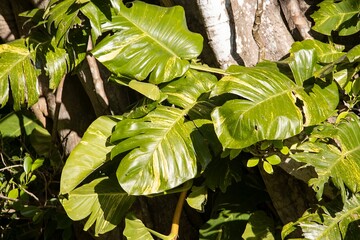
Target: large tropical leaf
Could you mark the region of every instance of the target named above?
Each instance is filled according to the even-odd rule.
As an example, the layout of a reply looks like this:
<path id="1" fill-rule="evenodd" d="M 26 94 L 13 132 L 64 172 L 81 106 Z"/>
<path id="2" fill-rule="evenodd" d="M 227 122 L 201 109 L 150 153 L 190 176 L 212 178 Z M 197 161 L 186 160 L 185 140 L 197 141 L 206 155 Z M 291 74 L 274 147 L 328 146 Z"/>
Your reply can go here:
<path id="1" fill-rule="evenodd" d="M 345 46 L 332 44 L 324 43 L 314 39 L 308 39 L 300 42 L 295 42 L 292 46 L 290 52 L 295 53 L 293 52 L 297 52 L 301 50 L 309 50 L 314 49 L 316 53 L 317 57 L 317 60 L 321 63 L 331 63 L 338 59 L 346 53 L 342 52 L 345 48 Z"/>
<path id="2" fill-rule="evenodd" d="M 211 156 L 207 146 L 209 141 L 201 134 L 201 130 L 211 123 L 208 119 L 211 109 L 203 108 L 204 113 L 194 110 L 197 114 L 192 113 L 195 107 L 202 102 L 197 99 L 204 93 L 209 91 L 216 81 L 211 75 L 194 71 L 189 71 L 185 76 L 169 84 L 161 89 L 162 92 L 168 95 L 168 100 L 174 107 L 159 106 L 142 118 L 134 119 L 126 119 L 119 122 L 116 127 L 111 137 L 111 141 L 117 144 L 112 150 L 112 158 L 121 154 L 126 154 L 122 159 L 117 172 L 117 176 L 122 187 L 130 194 L 134 195 L 159 193 L 175 187 L 195 177 L 198 172 L 197 164 L 201 164 L 203 168 L 211 161 Z M 206 119 L 200 119 L 201 114 Z M 188 87 L 191 82 L 192 88 Z M 197 119 L 191 118 L 196 115 Z M 174 91 L 175 87 L 179 91 Z"/>
<path id="3" fill-rule="evenodd" d="M 357 194 L 351 197 L 342 204 L 340 199 L 337 199 L 333 202 L 321 208 L 314 212 L 308 211 L 296 222 L 287 224 L 283 229 L 282 234 L 282 239 L 285 239 L 286 235 L 287 235 L 296 229 L 295 226 L 301 226 L 304 238 L 311 240 L 323 240 L 344 239 L 348 239 L 347 236 L 360 236 L 360 231 L 358 226 L 351 228 L 351 224 L 354 223 L 360 219 L 360 196 Z M 352 240 L 356 238 L 348 238 Z"/>
<path id="4" fill-rule="evenodd" d="M 60 186 L 60 193 L 64 194 L 69 192 L 82 182 L 84 179 L 94 172 L 107 161 L 110 159 L 108 155 L 113 147 L 108 140 L 115 125 L 117 121 L 115 118 L 103 116 L 95 120 L 88 128 L 79 144 L 75 147 L 68 158 L 62 171 Z"/>
<path id="5" fill-rule="evenodd" d="M 134 2 L 127 6 L 120 4 L 121 9 L 118 15 L 113 16 L 111 23 L 106 18 L 102 27 L 102 31 L 118 31 L 111 35 L 107 36 L 96 46 L 92 52 L 96 58 L 106 66 L 111 71 L 116 74 L 122 75 L 139 80 L 143 80 L 149 76 L 149 81 L 153 83 L 167 82 L 175 78 L 183 75 L 189 67 L 188 59 L 196 58 L 201 52 L 203 38 L 198 34 L 192 33 L 187 29 L 183 8 L 178 6 L 169 8 L 165 8 L 140 2 Z"/>
<path id="6" fill-rule="evenodd" d="M 346 197 L 345 186 L 349 188 L 353 192 L 359 192 L 360 172 L 360 121 L 356 116 L 352 116 L 350 119 L 342 122 L 336 126 L 329 126 L 317 129 L 315 137 L 320 137 L 324 138 L 329 137 L 335 139 L 339 146 L 336 147 L 332 145 L 321 142 L 306 142 L 297 149 L 305 151 L 291 155 L 292 158 L 298 161 L 306 163 L 314 167 L 318 177 L 310 180 L 309 184 L 311 184 L 317 192 L 317 197 L 321 198 L 325 184 L 331 178 L 334 184 L 342 190 L 343 199 Z"/>
<path id="7" fill-rule="evenodd" d="M 313 27 L 314 30 L 326 35 L 331 35 L 332 31 L 338 31 L 340 36 L 350 35 L 355 33 L 359 31 L 360 29 L 359 12 L 360 14 L 360 1 L 356 0 L 344 0 L 337 3 L 333 0 L 326 0 L 317 5 L 321 8 L 310 16 L 314 19 L 315 23 Z"/>
<path id="8" fill-rule="evenodd" d="M 13 97 L 14 105 L 13 104 L 15 110 L 19 110 L 25 103 L 29 106 L 33 105 L 38 100 L 38 87 L 37 74 L 32 61 L 32 55 L 26 46 L 24 38 L 9 43 L 0 45 L 0 107 L 3 107 L 8 101 L 10 89 Z"/>
<path id="9" fill-rule="evenodd" d="M 121 188 L 116 180 L 112 180 L 106 177 L 102 177 L 94 180 L 91 182 L 71 191 L 60 200 L 69 217 L 74 221 L 81 220 L 89 216 L 84 226 L 84 231 L 88 230 L 96 221 L 95 228 L 95 235 L 102 234 L 115 228 L 124 218 L 135 199 L 135 197 L 130 196 L 125 192 Z"/>
<path id="10" fill-rule="evenodd" d="M 224 148 L 243 148 L 263 140 L 274 140 L 285 139 L 295 135 L 302 131 L 304 126 L 314 125 L 323 121 L 333 114 L 338 102 L 338 91 L 335 83 L 325 84 L 321 86 L 316 84 L 305 87 L 296 84 L 290 79 L 278 71 L 275 66 L 267 63 L 251 68 L 247 68 L 239 66 L 233 67 L 229 69 L 233 74 L 222 78 L 212 92 L 212 97 L 226 93 L 231 93 L 237 95 L 242 98 L 228 101 L 223 105 L 217 108 L 213 111 L 212 116 L 216 133 Z M 303 105 L 302 109 L 297 105 L 297 101 L 301 101 Z M 299 68 L 299 64 L 307 64 L 298 62 L 298 69 L 308 69 L 303 67 Z"/>

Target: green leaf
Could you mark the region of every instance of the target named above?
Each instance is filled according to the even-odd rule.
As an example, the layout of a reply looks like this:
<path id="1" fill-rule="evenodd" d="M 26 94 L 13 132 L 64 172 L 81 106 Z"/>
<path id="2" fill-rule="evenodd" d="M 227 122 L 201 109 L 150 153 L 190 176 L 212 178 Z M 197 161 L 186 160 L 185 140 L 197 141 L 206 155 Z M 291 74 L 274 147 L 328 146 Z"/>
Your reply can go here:
<path id="1" fill-rule="evenodd" d="M 307 239 L 318 240 L 347 239 L 348 236 L 359 236 L 360 232 L 359 227 L 351 228 L 352 232 L 349 232 L 350 224 L 360 219 L 360 198 L 357 193 L 342 203 L 340 199 L 337 199 L 314 212 L 309 210 L 305 212 L 301 218 L 295 223 L 290 223 L 283 228 L 287 231 L 282 233 L 283 238 L 293 230 L 295 226 L 300 226 L 303 232 L 303 236 Z"/>
<path id="2" fill-rule="evenodd" d="M 118 120 L 111 117 L 103 116 L 95 120 L 88 128 L 79 144 L 75 147 L 68 158 L 62 171 L 60 186 L 60 193 L 64 194 L 69 192 L 82 182 L 85 178 L 95 171 L 107 161 L 110 159 L 108 155 L 113 147 L 108 140 L 111 134 L 112 130 Z"/>
<path id="3" fill-rule="evenodd" d="M 154 239 L 146 227 L 141 220 L 136 218 L 134 215 L 130 214 L 126 216 L 125 223 L 125 228 L 123 233 L 127 240 L 140 240 L 138 239 L 145 240 L 154 240 Z"/>
<path id="4" fill-rule="evenodd" d="M 359 62 L 360 58 L 360 44 L 358 45 L 357 45 L 348 51 L 347 56 L 348 60 L 351 62 L 357 62 L 355 61 Z"/>
<path id="5" fill-rule="evenodd" d="M 69 217 L 74 221 L 81 220 L 89 216 L 84 226 L 84 231 L 88 230 L 95 222 L 95 236 L 105 233 L 113 229 L 122 221 L 135 199 L 135 197 L 130 196 L 121 189 L 116 180 L 112 180 L 106 177 L 96 179 L 89 183 L 69 192 L 66 198 L 61 199 L 62 204 Z"/>
<path id="6" fill-rule="evenodd" d="M 89 2 L 81 7 L 80 11 L 89 19 L 91 27 L 92 32 L 95 34 L 94 38 L 96 39 L 100 36 L 102 32 L 101 25 L 101 20 L 100 22 L 101 16 L 101 12 L 98 8 L 92 1 Z"/>
<path id="7" fill-rule="evenodd" d="M 242 238 L 245 240 L 261 239 L 262 240 L 274 240 L 275 238 L 273 234 L 274 228 L 274 223 L 273 221 L 265 212 L 261 211 L 257 211 L 253 213 L 252 213 L 246 226 L 244 233 L 242 234 Z"/>
<path id="8" fill-rule="evenodd" d="M 45 13 L 44 17 L 48 19 L 47 25 L 47 29 L 50 34 L 53 26 L 55 30 L 55 41 L 57 46 L 63 46 L 68 39 L 68 35 L 71 28 L 77 24 L 81 24 L 81 20 L 78 16 L 78 14 L 81 4 L 76 3 L 77 0 L 67 0 L 62 1 L 58 1 L 54 1 L 47 6 L 49 6 Z"/>
<path id="9" fill-rule="evenodd" d="M 273 170 L 272 164 L 268 163 L 270 162 L 264 161 L 263 162 L 263 169 L 269 174 L 273 174 L 274 171 Z"/>
<path id="10" fill-rule="evenodd" d="M 160 99 L 160 91 L 157 85 L 156 85 L 149 83 L 142 82 L 134 80 L 133 80 L 129 82 L 128 86 L 138 92 L 151 99 L 155 101 Z"/>
<path id="11" fill-rule="evenodd" d="M 296 84 L 302 86 L 305 80 L 307 80 L 314 76 L 313 75 L 313 74 L 317 66 L 316 64 L 317 62 L 317 58 L 316 53 L 314 49 L 308 50 L 303 49 L 292 53 L 291 56 L 292 60 L 290 60 L 289 65 L 292 71 Z"/>
<path id="12" fill-rule="evenodd" d="M 305 88 L 294 83 L 287 77 L 279 72 L 273 65 L 268 64 L 264 64 L 260 66 L 249 68 L 239 66 L 230 68 L 229 71 L 233 71 L 234 75 L 225 76 L 218 83 L 212 92 L 212 96 L 217 96 L 222 94 L 229 93 L 237 95 L 244 99 L 239 99 L 229 100 L 223 105 L 214 109 L 212 115 L 215 131 L 224 148 L 232 148 L 237 149 L 247 147 L 257 142 L 265 140 L 282 140 L 295 135 L 301 132 L 305 126 L 315 125 L 323 121 L 333 114 L 338 103 L 338 90 L 335 83 L 309 86 Z M 296 100 L 300 100 L 303 104 L 302 109 L 296 105 Z"/>
<path id="13" fill-rule="evenodd" d="M 272 165 L 277 165 L 281 163 L 281 159 L 278 155 L 274 154 L 275 155 L 272 155 L 268 157 L 266 157 L 266 161 L 270 163 Z"/>
<path id="14" fill-rule="evenodd" d="M 23 114 L 13 112 L 0 119 L 0 132 L 2 137 L 12 137 L 12 138 L 21 136 L 23 134 L 30 135 L 36 127 L 41 127 L 37 122 Z"/>
<path id="15" fill-rule="evenodd" d="M 336 147 L 332 145 L 320 142 L 310 143 L 312 142 L 307 142 L 300 146 L 299 149 L 305 151 L 291 155 L 292 158 L 298 161 L 306 163 L 314 167 L 318 177 L 310 180 L 309 182 L 313 187 L 317 193 L 317 197 L 320 199 L 323 193 L 324 186 L 331 177 L 333 183 L 340 189 L 344 199 L 346 196 L 345 189 L 345 185 L 353 192 L 357 192 L 360 190 L 358 186 L 360 179 L 360 147 L 360 122 L 355 116 L 349 120 L 340 122 L 337 126 L 325 128 L 323 137 L 330 136 L 340 145 Z M 321 134 L 321 129 L 320 131 L 317 135 Z"/>
<path id="16" fill-rule="evenodd" d="M 36 159 L 32 164 L 31 167 L 31 171 L 34 171 L 43 165 L 44 159 L 41 159 L 40 158 Z"/>
<path id="17" fill-rule="evenodd" d="M 204 186 L 196 187 L 198 186 L 193 186 L 189 195 L 186 199 L 187 202 L 189 206 L 195 209 L 200 212 L 204 212 L 205 210 L 204 208 L 207 201 L 207 188 Z"/>
<path id="18" fill-rule="evenodd" d="M 238 225 L 244 224 L 249 218 L 251 214 L 243 213 L 233 212 L 228 210 L 221 211 L 217 217 L 214 217 L 207 221 L 205 225 L 200 229 L 200 235 L 199 240 L 213 240 L 224 239 L 228 240 L 233 239 L 238 239 L 242 232 L 242 228 Z"/>
<path id="19" fill-rule="evenodd" d="M 24 167 L 24 171 L 27 175 L 31 170 L 33 161 L 31 157 L 29 156 L 25 156 L 24 158 L 23 169 Z"/>
<path id="20" fill-rule="evenodd" d="M 360 2 L 357 0 L 344 0 L 340 2 L 336 3 L 332 0 L 326 0 L 317 5 L 320 9 L 310 16 L 315 20 L 315 25 L 313 26 L 313 30 L 329 36 L 331 35 L 332 31 L 338 31 L 340 36 L 344 36 L 353 34 L 359 31 L 360 29 L 359 12 L 360 14 Z"/>
<path id="21" fill-rule="evenodd" d="M 216 80 L 212 75 L 190 70 L 184 76 L 167 84 L 161 88 L 162 93 L 168 95 L 167 101 L 175 107 L 159 106 L 142 118 L 134 119 L 126 119 L 118 123 L 110 141 L 118 145 L 112 151 L 112 158 L 121 154 L 122 159 L 117 172 L 118 179 L 122 187 L 130 194 L 153 194 L 169 190 L 195 177 L 198 172 L 198 165 L 204 169 L 212 159 L 209 147 L 215 148 L 217 143 L 213 128 L 209 119 L 213 105 L 206 102 L 206 98 L 202 99 L 203 94 L 210 91 Z"/>
<path id="22" fill-rule="evenodd" d="M 39 94 L 37 84 L 38 84 L 36 71 L 32 61 L 32 55 L 26 46 L 24 38 L 9 43 L 0 45 L 0 107 L 3 107 L 8 102 L 10 87 L 14 103 L 14 110 L 20 110 L 22 106 L 26 103 L 29 107 L 37 102 Z"/>
<path id="23" fill-rule="evenodd" d="M 175 187 L 195 177 L 197 173 L 197 162 L 196 153 L 191 138 L 191 133 L 196 131 L 196 126 L 190 121 L 185 122 L 184 115 L 188 112 L 177 108 L 160 106 L 141 119 L 126 119 L 119 122 L 116 127 L 111 137 L 111 143 L 118 143 L 111 151 L 112 158 L 120 154 L 130 151 L 121 161 L 117 173 L 118 180 L 125 191 L 133 195 L 144 195 L 162 192 Z"/>
<path id="24" fill-rule="evenodd" d="M 252 158 L 247 161 L 247 167 L 253 167 L 257 166 L 260 160 L 259 158 L 255 157 Z"/>
<path id="25" fill-rule="evenodd" d="M 344 46 L 325 43 L 322 42 L 314 39 L 308 39 L 300 42 L 295 42 L 292 46 L 290 52 L 294 53 L 303 50 L 310 50 L 314 49 L 316 53 L 317 57 L 317 60 L 322 63 L 331 63 L 346 54 L 342 52 L 345 48 Z"/>
<path id="26" fill-rule="evenodd" d="M 120 2 L 121 10 L 118 15 L 112 17 L 112 21 L 108 22 L 105 18 L 102 27 L 103 31 L 118 31 L 111 35 L 107 36 L 100 42 L 95 47 L 92 52 L 94 56 L 108 68 L 112 72 L 116 74 L 125 76 L 142 81 L 149 76 L 149 81 L 156 84 L 169 81 L 184 74 L 189 69 L 189 63 L 187 60 L 197 58 L 201 52 L 203 38 L 198 34 L 190 32 L 186 27 L 184 10 L 179 6 L 168 8 L 161 7 L 144 3 L 144 2 L 137 1 L 132 3 L 127 7 Z"/>

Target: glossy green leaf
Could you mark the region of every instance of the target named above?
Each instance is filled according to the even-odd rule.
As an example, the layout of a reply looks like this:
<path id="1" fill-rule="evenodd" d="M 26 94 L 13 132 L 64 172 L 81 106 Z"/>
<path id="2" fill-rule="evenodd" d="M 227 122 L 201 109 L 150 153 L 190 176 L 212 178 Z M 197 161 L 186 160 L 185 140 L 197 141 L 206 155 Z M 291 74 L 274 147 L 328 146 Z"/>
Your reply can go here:
<path id="1" fill-rule="evenodd" d="M 292 71 L 296 84 L 302 86 L 304 82 L 312 77 L 314 72 L 318 66 L 316 65 L 317 61 L 317 57 L 316 53 L 314 49 L 308 50 L 303 49 L 292 53 L 291 56 L 292 59 L 289 61 L 289 65 Z"/>
<path id="2" fill-rule="evenodd" d="M 81 20 L 78 16 L 79 9 L 81 6 L 81 4 L 76 4 L 77 0 L 66 0 L 62 1 L 53 1 L 49 6 L 45 13 L 44 17 L 48 20 L 47 25 L 47 29 L 50 34 L 53 26 L 55 30 L 55 41 L 57 46 L 63 46 L 68 39 L 68 34 L 70 29 L 77 24 L 81 24 Z"/>
<path id="3" fill-rule="evenodd" d="M 108 138 L 110 137 L 113 127 L 116 125 L 117 119 L 111 117 L 103 116 L 95 120 L 88 128 L 79 144 L 74 148 L 67 160 L 62 171 L 60 186 L 60 193 L 64 194 L 69 192 L 82 182 L 84 179 L 94 172 L 107 161 L 109 160 L 109 154 L 114 145 L 109 144 Z"/>
<path id="4" fill-rule="evenodd" d="M 262 240 L 275 240 L 274 233 L 273 235 L 274 227 L 274 223 L 272 219 L 264 212 L 260 211 L 255 211 L 257 212 L 252 213 L 246 226 L 244 233 L 242 234 L 242 238 L 245 240 L 261 239 Z"/>
<path id="5" fill-rule="evenodd" d="M 130 214 L 126 217 L 125 222 L 124 236 L 128 239 L 126 240 L 140 240 L 138 239 L 145 240 L 154 240 L 154 239 L 151 234 L 141 220 L 136 218 L 134 215 Z"/>
<path id="6" fill-rule="evenodd" d="M 273 174 L 274 170 L 273 169 L 272 164 L 268 163 L 270 162 L 264 161 L 263 162 L 263 168 L 265 171 L 266 172 L 269 174 Z"/>
<path id="7" fill-rule="evenodd" d="M 26 156 L 25 155 L 23 164 L 24 172 L 27 174 L 31 171 L 33 160 L 30 156 Z"/>
<path id="8" fill-rule="evenodd" d="M 155 101 L 160 99 L 160 91 L 157 85 L 156 85 L 149 83 L 133 80 L 129 82 L 128 86 L 138 92 L 142 94 L 150 99 Z"/>
<path id="9" fill-rule="evenodd" d="M 329 36 L 331 35 L 332 31 L 338 31 L 340 36 L 344 36 L 353 34 L 359 31 L 360 29 L 359 12 L 360 14 L 360 2 L 357 0 L 344 0 L 339 2 L 335 2 L 332 0 L 326 0 L 317 5 L 321 8 L 310 16 L 316 21 L 313 29 L 316 31 Z"/>
<path id="10" fill-rule="evenodd" d="M 102 27 L 103 31 L 118 31 L 111 35 L 107 36 L 95 46 L 92 52 L 95 57 L 101 62 L 111 71 L 116 74 L 123 75 L 140 81 L 146 79 L 149 75 L 149 81 L 156 84 L 169 81 L 184 74 L 188 70 L 189 66 L 188 60 L 196 58 L 201 52 L 203 39 L 199 34 L 191 33 L 186 26 L 184 10 L 179 6 L 168 8 L 161 7 L 144 3 L 144 2 L 137 1 L 130 4 L 128 7 L 120 3 L 120 10 L 119 14 L 112 17 L 112 21 L 108 22 L 105 18 Z"/>
<path id="11" fill-rule="evenodd" d="M 3 107 L 8 102 L 10 87 L 14 103 L 13 107 L 16 110 L 20 110 L 22 106 L 30 106 L 36 103 L 39 93 L 37 84 L 38 84 L 36 71 L 32 61 L 32 55 L 26 46 L 23 38 L 9 43 L 0 45 L 0 107 Z"/>
<path id="12" fill-rule="evenodd" d="M 114 229 L 124 218 L 135 199 L 135 197 L 130 196 L 120 188 L 116 180 L 112 180 L 106 177 L 102 177 L 94 180 L 91 182 L 69 192 L 66 198 L 61 199 L 61 202 L 67 214 L 72 220 L 76 221 L 88 218 L 84 226 L 84 231 L 88 230 L 95 222 L 95 235 L 102 234 Z"/>
<path id="13" fill-rule="evenodd" d="M 37 122 L 23 114 L 19 113 L 12 112 L 0 119 L 0 133 L 2 137 L 18 137 L 22 135 L 23 134 L 30 135 L 36 127 L 41 127 Z"/>
<path id="14" fill-rule="evenodd" d="M 282 234 L 282 238 L 285 239 L 285 236 L 292 232 L 296 226 L 300 226 L 304 236 L 306 239 L 317 240 L 347 239 L 348 233 L 350 238 L 355 236 L 359 236 L 360 232 L 357 221 L 360 219 L 360 198 L 358 194 L 348 198 L 343 204 L 340 199 L 336 199 L 332 202 L 319 209 L 315 212 L 311 211 L 306 211 L 300 219 L 296 222 L 287 224 L 284 228 L 286 231 L 283 230 Z M 356 223 L 356 227 L 349 229 L 352 223 Z"/>
<path id="15" fill-rule="evenodd" d="M 51 89 L 55 89 L 59 84 L 61 80 L 65 77 L 65 75 L 70 69 L 70 63 L 69 56 L 66 50 L 62 48 L 59 48 L 55 46 L 53 46 L 48 49 L 47 50 L 45 54 L 46 61 L 45 66 L 46 64 L 46 70 L 49 77 L 49 86 Z"/>
<path id="16" fill-rule="evenodd" d="M 216 80 L 212 75 L 191 70 L 182 77 L 167 84 L 161 88 L 162 93 L 168 95 L 167 99 L 174 107 L 159 106 L 142 118 L 134 119 L 126 119 L 118 123 L 110 141 L 118 144 L 112 151 L 112 157 L 126 153 L 121 162 L 117 171 L 117 176 L 122 187 L 130 194 L 137 195 L 159 193 L 175 187 L 195 177 L 198 171 L 198 165 L 204 169 L 211 160 L 210 146 L 216 145 L 217 141 L 212 140 L 215 135 L 209 118 L 213 106 L 200 98 L 203 94 L 210 91 Z"/>
<path id="17" fill-rule="evenodd" d="M 188 112 L 177 108 L 160 106 L 141 119 L 126 119 L 119 122 L 116 127 L 111 137 L 111 143 L 118 143 L 111 151 L 112 158 L 123 153 L 128 153 L 121 161 L 117 173 L 118 180 L 125 191 L 133 195 L 144 195 L 162 192 L 180 185 L 186 181 L 194 178 L 197 173 L 197 162 L 196 153 L 191 138 L 191 133 L 196 130 L 196 126 L 190 121 L 185 122 L 184 115 Z"/>
<path id="18" fill-rule="evenodd" d="M 241 225 L 246 223 L 250 216 L 251 215 L 247 213 L 243 213 L 233 212 L 229 210 L 222 210 L 217 217 L 214 217 L 207 221 L 205 225 L 200 229 L 200 235 L 199 240 L 214 240 L 223 239 L 225 240 L 238 239 L 240 235 L 241 237 L 242 231 Z"/>
<path id="19" fill-rule="evenodd" d="M 204 208 L 207 201 L 207 188 L 204 186 L 196 187 L 198 186 L 193 186 L 189 195 L 186 199 L 187 202 L 189 206 L 195 209 L 200 212 L 204 212 L 205 210 Z"/>
<path id="20" fill-rule="evenodd" d="M 266 161 L 268 162 L 272 165 L 276 165 L 281 163 L 281 158 L 277 155 L 276 154 L 266 157 Z"/>
<path id="21" fill-rule="evenodd" d="M 314 49 L 316 53 L 318 61 L 322 63 L 330 63 L 336 60 L 345 54 L 346 53 L 342 52 L 345 48 L 344 46 L 340 45 L 330 44 L 321 42 L 321 41 L 314 39 L 309 39 L 299 42 L 295 42 L 292 46 L 290 52 L 294 53 L 303 50 L 310 50 Z"/>
<path id="22" fill-rule="evenodd" d="M 224 148 L 245 148 L 257 142 L 265 140 L 282 140 L 298 134 L 302 131 L 304 126 L 314 125 L 323 121 L 333 114 L 338 102 L 338 90 L 335 83 L 309 86 L 305 88 L 296 84 L 287 77 L 276 70 L 275 66 L 268 64 L 264 64 L 256 67 L 248 68 L 239 66 L 231 68 L 229 71 L 233 71 L 234 75 L 225 76 L 218 83 L 212 92 L 212 96 L 230 93 L 237 95 L 244 99 L 236 99 L 228 101 L 223 105 L 216 108 L 212 113 L 212 119 L 214 123 L 215 131 Z M 302 109 L 296 105 L 296 100 L 301 100 L 303 104 Z"/>
<path id="23" fill-rule="evenodd" d="M 31 167 L 31 171 L 34 171 L 43 165 L 44 161 L 44 159 L 40 158 L 36 159 L 32 164 Z"/>
<path id="24" fill-rule="evenodd" d="M 247 167 L 253 167 L 257 166 L 260 160 L 259 158 L 255 157 L 252 158 L 247 161 Z"/>
<path id="25" fill-rule="evenodd" d="M 309 182 L 313 187 L 317 193 L 317 197 L 320 199 L 323 193 L 324 186 L 331 177 L 333 183 L 341 190 L 344 199 L 346 195 L 345 190 L 345 185 L 353 192 L 357 192 L 360 190 L 358 184 L 360 180 L 360 133 L 360 122 L 356 117 L 354 117 L 349 120 L 345 120 L 339 123 L 337 126 L 325 128 L 323 136 L 333 137 L 339 145 L 336 147 L 332 145 L 320 142 L 307 142 L 300 146 L 299 149 L 305 151 L 291 155 L 292 158 L 298 161 L 306 163 L 314 167 L 318 177 L 310 180 Z M 317 135 L 317 136 L 321 136 L 321 129 Z"/>
<path id="26" fill-rule="evenodd" d="M 348 51 L 347 55 L 346 55 L 349 61 L 352 62 L 357 62 L 355 61 L 359 62 L 360 60 L 360 44 L 358 45 L 357 45 Z"/>
<path id="27" fill-rule="evenodd" d="M 101 16 L 101 12 L 93 2 L 89 1 L 88 3 L 83 5 L 80 10 L 89 20 L 90 21 L 91 29 L 95 36 L 93 37 L 96 39 L 100 36 L 102 32 L 101 25 L 101 20 L 100 22 Z"/>

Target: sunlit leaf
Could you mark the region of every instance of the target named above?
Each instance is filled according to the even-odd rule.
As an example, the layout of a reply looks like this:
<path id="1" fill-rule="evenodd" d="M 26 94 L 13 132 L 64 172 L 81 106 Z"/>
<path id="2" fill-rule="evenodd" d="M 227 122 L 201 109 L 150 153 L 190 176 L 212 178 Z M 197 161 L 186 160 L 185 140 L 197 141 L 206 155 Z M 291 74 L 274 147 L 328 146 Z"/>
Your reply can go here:
<path id="1" fill-rule="evenodd" d="M 22 106 L 30 106 L 36 103 L 39 94 L 38 87 L 37 74 L 32 61 L 32 55 L 26 46 L 23 38 L 9 43 L 0 45 L 0 107 L 4 107 L 8 100 L 10 87 L 14 103 L 13 107 L 16 110 L 20 110 Z"/>
<path id="2" fill-rule="evenodd" d="M 281 163 L 281 158 L 277 155 L 276 154 L 266 157 L 266 161 L 267 161 L 272 165 L 276 165 Z"/>
<path id="3" fill-rule="evenodd" d="M 353 192 L 359 192 L 360 170 L 360 147 L 360 122 L 357 117 L 353 117 L 348 120 L 344 120 L 336 126 L 329 126 L 324 129 L 323 137 L 332 137 L 340 145 L 336 147 L 332 145 L 320 142 L 307 142 L 300 146 L 299 149 L 305 151 L 291 155 L 292 158 L 298 161 L 306 163 L 314 167 L 318 177 L 310 180 L 309 184 L 311 184 L 317 193 L 317 197 L 321 198 L 325 184 L 331 178 L 332 182 L 341 190 L 343 198 L 346 198 L 345 187 L 346 186 Z M 321 130 L 319 130 L 318 137 L 321 136 Z"/>
<path id="4" fill-rule="evenodd" d="M 189 206 L 195 209 L 200 212 L 204 212 L 204 208 L 207 201 L 207 188 L 203 186 L 197 187 L 198 186 L 193 186 L 189 195 L 186 199 L 187 202 Z"/>
<path id="5" fill-rule="evenodd" d="M 76 221 L 88 218 L 84 226 L 84 231 L 88 230 L 95 222 L 95 235 L 102 234 L 113 229 L 122 221 L 135 199 L 134 197 L 130 196 L 120 188 L 116 180 L 114 181 L 106 177 L 102 177 L 94 180 L 91 182 L 69 192 L 67 196 L 61 199 L 61 202 L 67 214 L 72 220 Z"/>
<path id="6" fill-rule="evenodd" d="M 359 31 L 360 29 L 359 12 L 360 14 L 360 2 L 357 0 L 344 0 L 339 2 L 335 2 L 332 0 L 324 0 L 317 6 L 321 8 L 311 15 L 315 22 L 313 29 L 316 31 L 329 36 L 331 35 L 332 31 L 338 31 L 340 36 L 344 36 L 353 34 Z"/>
<path id="7" fill-rule="evenodd" d="M 148 230 L 141 220 L 136 218 L 134 215 L 129 214 L 126 218 L 125 220 L 125 224 L 124 235 L 127 239 L 128 240 L 140 240 L 138 239 L 145 240 L 152 240 L 154 239 Z"/>
<path id="8" fill-rule="evenodd" d="M 289 233 L 295 230 L 297 226 L 301 227 L 304 238 L 312 240 L 322 240 L 345 239 L 357 236 L 359 236 L 360 232 L 358 225 L 358 222 L 360 218 L 360 198 L 358 194 L 356 194 L 346 200 L 343 204 L 340 199 L 337 199 L 314 212 L 309 210 L 304 213 L 302 217 L 298 219 L 296 223 L 290 223 L 285 226 L 282 235 L 283 240 Z M 357 226 L 351 228 L 352 223 L 356 224 Z"/>
<path id="9" fill-rule="evenodd" d="M 154 85 L 154 84 L 153 84 L 134 80 L 130 81 L 128 86 L 133 89 L 147 97 L 155 101 L 160 99 L 160 91 L 158 87 L 159 86 Z"/>
<path id="10" fill-rule="evenodd" d="M 265 171 L 266 172 L 269 174 L 273 174 L 274 170 L 273 169 L 272 164 L 268 163 L 270 162 L 264 161 L 263 162 L 263 168 Z"/>
<path id="11" fill-rule="evenodd" d="M 108 140 L 111 134 L 111 132 L 117 121 L 117 119 L 105 116 L 102 116 L 93 122 L 88 128 L 79 144 L 75 147 L 68 158 L 62 171 L 60 186 L 60 192 L 64 194 L 69 192 L 82 182 L 85 178 L 95 171 L 107 161 L 109 160 L 109 153 L 113 147 Z"/>
<path id="12" fill-rule="evenodd" d="M 305 88 L 296 84 L 287 77 L 276 70 L 269 64 L 260 66 L 249 68 L 239 66 L 230 68 L 234 75 L 223 77 L 218 83 L 212 92 L 212 96 L 217 96 L 226 93 L 231 93 L 243 98 L 228 101 L 223 105 L 216 108 L 212 113 L 212 117 L 216 133 L 224 148 L 244 148 L 263 140 L 282 140 L 295 135 L 301 132 L 305 126 L 317 124 L 323 121 L 333 114 L 338 102 L 338 90 L 335 83 L 309 86 Z M 297 106 L 296 101 L 301 100 L 303 104 L 302 109 Z"/>
<path id="13" fill-rule="evenodd" d="M 191 33 L 186 26 L 184 10 L 179 6 L 169 8 L 165 8 L 137 1 L 132 3 L 127 7 L 120 2 L 120 6 L 121 10 L 118 15 L 113 16 L 111 23 L 105 18 L 102 27 L 103 31 L 118 31 L 111 35 L 107 36 L 97 44 L 92 52 L 96 58 L 115 74 L 124 75 L 137 80 L 145 80 L 149 75 L 149 82 L 155 83 L 167 82 L 175 78 L 183 75 L 189 67 L 188 59 L 195 59 L 201 52 L 203 39 L 199 34 Z"/>
<path id="14" fill-rule="evenodd" d="M 318 40 L 314 39 L 309 39 L 299 42 L 295 42 L 292 46 L 290 51 L 293 52 L 297 52 L 303 50 L 309 50 L 314 49 L 318 58 L 319 62 L 324 63 L 330 63 L 336 60 L 345 54 L 346 53 L 342 52 L 345 48 L 345 46 L 326 43 L 324 43 Z"/>
<path id="15" fill-rule="evenodd" d="M 253 167 L 257 166 L 260 160 L 259 158 L 255 157 L 252 158 L 247 161 L 247 167 Z"/>

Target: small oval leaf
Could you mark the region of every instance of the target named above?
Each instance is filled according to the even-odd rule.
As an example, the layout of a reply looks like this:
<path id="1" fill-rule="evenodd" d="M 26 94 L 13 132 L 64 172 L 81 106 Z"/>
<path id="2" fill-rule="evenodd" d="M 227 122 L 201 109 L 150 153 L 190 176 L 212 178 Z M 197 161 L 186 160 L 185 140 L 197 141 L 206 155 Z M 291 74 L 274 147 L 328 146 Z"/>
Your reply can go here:
<path id="1" fill-rule="evenodd" d="M 25 173 L 28 174 L 31 170 L 33 161 L 31 157 L 30 156 L 26 156 L 24 157 L 24 161 L 23 165 Z"/>
<path id="2" fill-rule="evenodd" d="M 254 157 L 254 158 L 249 159 L 247 163 L 247 167 L 253 167 L 257 166 L 259 162 L 259 158 Z"/>
<path id="3" fill-rule="evenodd" d="M 266 161 L 264 161 L 263 164 L 263 169 L 269 174 L 273 174 L 273 168 L 271 164 Z"/>
<path id="4" fill-rule="evenodd" d="M 280 163 L 281 163 L 281 158 L 277 155 L 272 155 L 268 157 L 266 157 L 266 160 L 272 165 L 276 165 Z"/>

